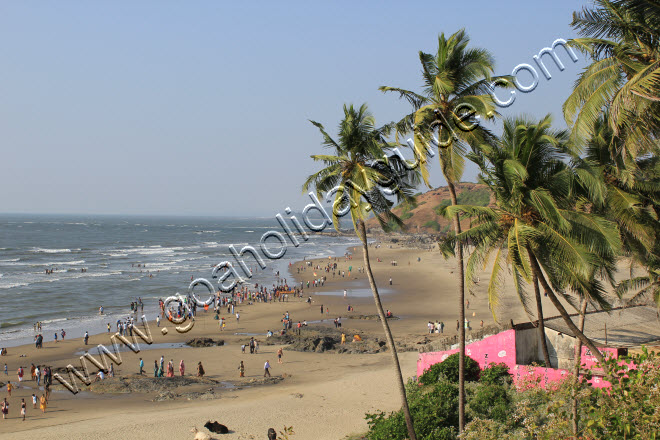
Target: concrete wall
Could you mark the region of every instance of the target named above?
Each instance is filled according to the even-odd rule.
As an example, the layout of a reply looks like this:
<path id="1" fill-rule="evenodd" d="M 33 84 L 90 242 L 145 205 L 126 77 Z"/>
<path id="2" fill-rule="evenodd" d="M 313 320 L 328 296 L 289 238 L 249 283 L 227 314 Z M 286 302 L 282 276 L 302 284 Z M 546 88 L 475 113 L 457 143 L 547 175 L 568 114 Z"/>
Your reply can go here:
<path id="1" fill-rule="evenodd" d="M 571 336 L 546 328 L 545 330 L 546 336 L 546 340 L 549 341 L 548 346 L 548 350 L 553 364 L 553 368 L 571 370 L 574 364 L 574 356 L 575 338 Z"/>
<path id="2" fill-rule="evenodd" d="M 544 359 L 542 345 L 539 340 L 537 327 L 528 329 L 516 330 L 516 363 L 519 365 L 530 365 L 533 363 L 541 363 Z M 557 337 L 557 332 L 552 333 L 552 330 L 545 328 L 546 339 L 546 343 L 548 347 L 548 351 L 550 358 L 551 368 L 563 368 L 559 365 L 562 354 L 558 355 L 557 350 L 562 351 L 562 347 L 565 342 L 562 338 Z"/>

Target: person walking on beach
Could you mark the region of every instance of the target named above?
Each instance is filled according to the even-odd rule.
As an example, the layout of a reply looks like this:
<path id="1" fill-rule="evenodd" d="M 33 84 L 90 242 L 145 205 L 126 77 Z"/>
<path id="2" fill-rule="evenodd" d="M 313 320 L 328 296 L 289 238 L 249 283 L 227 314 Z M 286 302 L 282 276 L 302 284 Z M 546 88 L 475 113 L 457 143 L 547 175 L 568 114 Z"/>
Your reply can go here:
<path id="1" fill-rule="evenodd" d="M 277 352 L 278 362 L 280 364 L 282 364 L 283 349 L 280 347 Z"/>
<path id="2" fill-rule="evenodd" d="M 241 315 L 237 312 L 235 316 L 236 316 L 237 325 L 239 322 L 240 316 Z"/>
<path id="3" fill-rule="evenodd" d="M 271 368 L 268 360 L 267 360 L 264 365 L 264 377 L 271 377 L 271 375 L 269 369 Z"/>
<path id="4" fill-rule="evenodd" d="M 40 408 L 42 411 L 42 413 L 45 413 L 47 406 L 47 400 L 46 396 L 42 394 L 41 398 L 40 399 Z"/>
<path id="5" fill-rule="evenodd" d="M 197 371 L 197 376 L 199 377 L 203 377 L 205 373 L 204 369 L 201 362 L 202 361 L 198 362 Z"/>
<path id="6" fill-rule="evenodd" d="M 142 358 L 140 358 L 139 361 L 139 373 L 141 376 L 144 372 L 144 362 Z"/>
<path id="7" fill-rule="evenodd" d="M 180 362 L 179 367 L 180 376 L 183 377 L 185 372 L 185 366 L 183 358 Z"/>
<path id="8" fill-rule="evenodd" d="M 86 330 L 84 337 L 84 345 L 88 345 L 89 335 L 87 331 Z"/>
<path id="9" fill-rule="evenodd" d="M 321 304 L 320 309 L 321 314 L 323 315 L 324 309 L 323 304 Z"/>
<path id="10" fill-rule="evenodd" d="M 154 377 L 158 377 L 159 376 L 158 374 L 159 370 L 157 361 L 155 359 L 154 361 Z"/>
<path id="11" fill-rule="evenodd" d="M 37 409 L 37 397 L 33 392 L 32 397 L 32 399 L 33 409 Z"/>
<path id="12" fill-rule="evenodd" d="M 35 379 L 37 383 L 37 386 L 41 385 L 40 384 L 41 376 L 41 372 L 39 366 L 36 366 L 35 371 Z"/>
<path id="13" fill-rule="evenodd" d="M 3 419 L 7 419 L 9 404 L 6 397 L 4 399 L 1 405 L 0 406 L 0 411 L 1 409 Z"/>
<path id="14" fill-rule="evenodd" d="M 245 369 L 244 362 L 242 361 L 241 360 L 238 368 L 239 372 L 239 377 L 244 377 L 244 373 Z"/>
<path id="15" fill-rule="evenodd" d="M 389 281 L 389 285 L 392 285 L 392 279 L 390 276 Z"/>
<path id="16" fill-rule="evenodd" d="M 22 421 L 25 421 L 26 413 L 26 404 L 24 398 L 22 398 L 21 401 L 21 409 Z"/>
<path id="17" fill-rule="evenodd" d="M 54 340 L 57 344 L 58 340 L 58 336 L 56 331 L 54 334 Z"/>
<path id="18" fill-rule="evenodd" d="M 23 380 L 24 372 L 23 368 L 22 366 L 18 368 L 17 373 L 19 383 L 19 387 Z"/>
<path id="19" fill-rule="evenodd" d="M 4 371 L 5 375 L 8 375 L 8 368 L 6 362 L 4 365 Z"/>
<path id="20" fill-rule="evenodd" d="M 174 373 L 173 360 L 171 360 L 168 362 L 167 371 L 167 377 L 174 377 Z"/>
<path id="21" fill-rule="evenodd" d="M 9 397 L 11 397 L 11 392 L 13 388 L 13 386 L 9 380 L 7 383 L 7 392 Z"/>

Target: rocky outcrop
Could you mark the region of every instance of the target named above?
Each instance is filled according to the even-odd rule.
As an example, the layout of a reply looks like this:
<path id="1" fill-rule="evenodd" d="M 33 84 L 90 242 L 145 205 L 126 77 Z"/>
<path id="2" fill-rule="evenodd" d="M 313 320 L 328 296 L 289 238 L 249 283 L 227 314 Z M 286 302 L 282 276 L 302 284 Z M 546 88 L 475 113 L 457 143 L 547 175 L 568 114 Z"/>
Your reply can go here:
<path id="1" fill-rule="evenodd" d="M 224 340 L 218 340 L 216 341 L 211 338 L 205 338 L 194 338 L 186 342 L 186 345 L 197 348 L 199 347 L 224 346 Z"/>
<path id="2" fill-rule="evenodd" d="M 283 336 L 273 336 L 262 342 L 266 345 L 287 345 L 286 349 L 291 350 L 305 352 L 314 352 L 319 353 L 328 352 L 352 354 L 370 354 L 383 352 L 388 350 L 385 338 L 373 336 L 362 331 L 358 331 L 349 329 L 337 329 L 321 327 L 303 328 L 302 335 L 297 335 L 293 333 L 288 333 Z M 416 351 L 418 347 L 397 341 L 397 350 L 404 351 Z M 343 346 L 341 343 L 341 337 L 342 331 L 346 336 L 346 342 Z M 359 335 L 362 341 L 353 341 L 354 335 Z M 378 315 L 373 315 L 373 319 L 378 319 Z"/>

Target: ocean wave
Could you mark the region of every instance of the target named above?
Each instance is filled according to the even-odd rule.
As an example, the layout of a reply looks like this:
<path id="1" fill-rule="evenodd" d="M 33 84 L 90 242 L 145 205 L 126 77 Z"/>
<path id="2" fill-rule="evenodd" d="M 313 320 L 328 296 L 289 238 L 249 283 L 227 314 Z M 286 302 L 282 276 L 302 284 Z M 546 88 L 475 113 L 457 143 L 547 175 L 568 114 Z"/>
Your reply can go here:
<path id="1" fill-rule="evenodd" d="M 66 318 L 55 318 L 53 319 L 40 321 L 43 323 L 41 324 L 47 324 L 51 323 L 58 322 L 66 321 L 68 319 Z"/>
<path id="2" fill-rule="evenodd" d="M 41 253 L 69 253 L 73 251 L 70 249 L 59 249 L 39 248 L 32 248 L 31 250 L 32 252 Z"/>
<path id="3" fill-rule="evenodd" d="M 53 262 L 43 263 L 39 265 L 42 265 L 50 266 L 67 265 L 75 265 L 84 264 L 86 260 L 77 260 L 73 261 Z"/>
<path id="4" fill-rule="evenodd" d="M 3 329 L 20 325 L 25 323 L 25 321 L 18 321 L 14 322 L 8 321 L 10 322 L 7 321 L 0 323 L 0 329 Z"/>
<path id="5" fill-rule="evenodd" d="M 30 285 L 30 283 L 26 282 L 17 282 L 15 283 L 0 283 L 0 289 L 10 289 L 18 287 L 25 287 Z"/>
<path id="6" fill-rule="evenodd" d="M 98 277 L 105 277 L 110 276 L 121 275 L 124 273 L 121 271 L 112 271 L 110 272 L 97 272 L 91 273 L 87 272 L 83 273 L 80 273 L 79 276 L 74 276 L 68 278 L 72 279 L 75 279 L 91 277 L 93 278 Z"/>
<path id="7" fill-rule="evenodd" d="M 0 263 L 5 262 L 16 262 L 20 260 L 20 258 L 14 258 L 12 259 L 0 259 Z"/>

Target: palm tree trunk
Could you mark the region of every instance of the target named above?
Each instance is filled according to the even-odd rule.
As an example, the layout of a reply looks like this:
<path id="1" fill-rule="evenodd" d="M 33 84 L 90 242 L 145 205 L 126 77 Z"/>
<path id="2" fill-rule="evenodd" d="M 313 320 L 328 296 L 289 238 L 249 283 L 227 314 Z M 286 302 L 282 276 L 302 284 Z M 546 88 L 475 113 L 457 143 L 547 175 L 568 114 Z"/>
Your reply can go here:
<path id="1" fill-rule="evenodd" d="M 465 356 L 465 288 L 464 271 L 463 250 L 461 245 L 457 241 L 456 248 L 456 253 L 458 261 L 459 279 L 459 434 L 463 432 L 465 424 Z M 443 168 L 443 174 L 445 175 L 450 193 L 452 207 L 457 205 L 457 197 L 454 183 L 449 179 Z M 460 218 L 458 212 L 453 219 L 453 223 L 455 235 L 458 236 L 461 232 Z"/>
<path id="2" fill-rule="evenodd" d="M 398 386 L 402 401 L 402 408 L 408 431 L 409 440 L 416 440 L 416 436 L 412 418 L 408 404 L 403 378 L 396 349 L 391 331 L 385 315 L 374 278 L 372 272 L 369 259 L 365 223 L 358 219 L 358 229 L 363 248 L 364 266 L 365 266 L 369 282 L 373 295 L 375 304 L 385 333 L 388 348 L 391 354 L 398 382 Z"/>
<path id="3" fill-rule="evenodd" d="M 586 337 L 575 325 L 571 319 L 569 314 L 554 293 L 552 289 L 547 282 L 533 253 L 529 249 L 530 260 L 532 267 L 545 291 L 548 295 L 551 301 L 562 317 L 574 336 L 590 349 L 593 354 L 601 364 L 605 360 L 603 356 L 591 340 Z M 603 364 L 602 367 L 607 374 L 607 367 Z"/>
<path id="4" fill-rule="evenodd" d="M 579 377 L 581 362 L 581 355 L 582 343 L 579 339 L 576 341 L 575 352 L 575 358 L 574 371 L 575 379 L 574 386 L 572 390 L 572 416 L 573 433 L 576 439 L 578 438 L 578 426 L 579 422 L 578 415 L 578 409 L 577 392 L 579 384 Z M 580 315 L 578 324 L 580 331 L 584 331 L 584 324 L 586 315 L 587 303 L 587 299 L 583 297 L 580 311 Z"/>
<path id="5" fill-rule="evenodd" d="M 534 272 L 532 281 L 534 287 L 537 309 L 538 328 L 539 338 L 541 345 L 544 358 L 545 366 L 548 368 L 552 368 L 545 335 L 545 330 L 543 312 L 541 299 L 538 278 Z"/>

